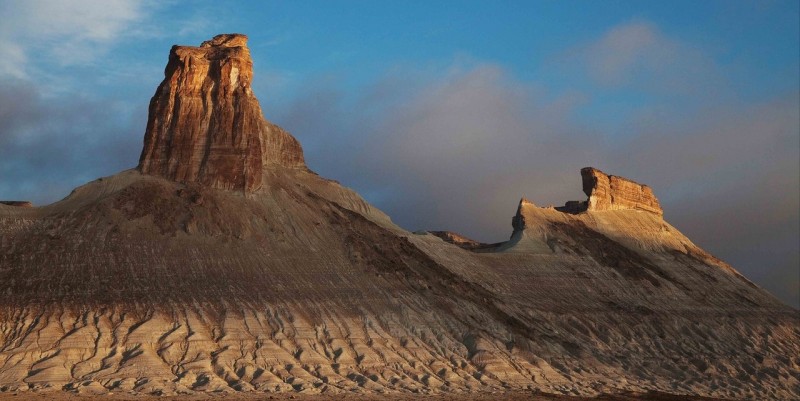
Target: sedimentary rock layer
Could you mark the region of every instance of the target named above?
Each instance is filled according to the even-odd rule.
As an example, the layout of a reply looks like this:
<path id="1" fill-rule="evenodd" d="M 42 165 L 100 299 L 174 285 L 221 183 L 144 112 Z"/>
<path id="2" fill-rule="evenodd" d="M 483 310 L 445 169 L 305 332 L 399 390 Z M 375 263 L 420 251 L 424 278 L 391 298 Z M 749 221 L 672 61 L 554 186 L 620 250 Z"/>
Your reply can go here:
<path id="1" fill-rule="evenodd" d="M 181 182 L 195 182 L 217 188 L 240 190 L 251 192 L 261 188 L 263 166 L 272 164 L 292 168 L 304 167 L 302 149 L 296 139 L 280 128 L 266 121 L 251 87 L 253 75 L 250 52 L 246 45 L 247 37 L 239 34 L 217 36 L 198 47 L 184 46 L 173 46 L 165 72 L 165 78 L 151 100 L 143 150 L 139 161 L 139 170 L 146 174 L 155 175 Z"/>
<path id="2" fill-rule="evenodd" d="M 11 206 L 22 207 L 31 207 L 34 205 L 29 201 L 0 201 L 0 204 Z"/>
<path id="3" fill-rule="evenodd" d="M 586 167 L 581 170 L 583 181 L 583 190 L 589 198 L 586 207 L 590 211 L 615 210 L 632 209 L 648 211 L 659 215 L 664 215 L 661 207 L 651 188 L 622 177 L 606 174 L 599 170 L 591 167 Z"/>
<path id="4" fill-rule="evenodd" d="M 460 234 L 449 231 L 428 231 L 427 233 L 431 234 L 440 238 L 446 242 L 453 244 L 465 249 L 477 252 L 488 252 L 494 250 L 499 245 L 498 243 L 492 244 L 488 244 L 473 240 Z"/>

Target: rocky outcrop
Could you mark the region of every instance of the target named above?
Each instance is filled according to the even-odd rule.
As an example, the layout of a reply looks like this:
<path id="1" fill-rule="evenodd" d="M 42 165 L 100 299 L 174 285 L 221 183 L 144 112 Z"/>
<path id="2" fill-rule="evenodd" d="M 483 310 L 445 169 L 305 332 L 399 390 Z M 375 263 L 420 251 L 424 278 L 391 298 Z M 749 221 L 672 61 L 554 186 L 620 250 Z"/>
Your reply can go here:
<path id="1" fill-rule="evenodd" d="M 651 188 L 622 177 L 607 174 L 591 166 L 581 169 L 584 193 L 589 197 L 586 201 L 569 201 L 563 206 L 555 208 L 562 212 L 575 214 L 587 211 L 624 210 L 629 209 L 647 211 L 662 216 L 663 211 Z"/>
<path id="2" fill-rule="evenodd" d="M 284 130 L 266 121 L 251 87 L 253 75 L 252 64 L 245 34 L 224 34 L 202 43 L 200 47 L 184 46 L 173 46 L 165 72 L 165 77 L 151 100 L 143 149 L 138 168 L 141 172 L 181 182 L 194 182 L 213 187 L 251 192 L 262 187 L 263 166 L 274 165 L 293 168 L 305 167 L 300 143 Z"/>
<path id="3" fill-rule="evenodd" d="M 663 216 L 663 211 L 650 186 L 640 184 L 626 178 L 607 174 L 593 167 L 584 167 L 581 171 L 584 192 L 589 198 L 584 201 L 568 201 L 564 206 L 556 207 L 556 210 L 567 213 L 576 214 L 587 211 L 628 210 L 640 210 Z"/>
<path id="4" fill-rule="evenodd" d="M 483 243 L 469 238 L 456 232 L 448 231 L 428 231 L 426 232 L 440 238 L 444 241 L 462 248 L 468 250 L 479 252 L 483 252 L 490 251 L 500 245 L 496 243 L 492 244 Z"/>
<path id="5" fill-rule="evenodd" d="M 527 199 L 523 197 L 519 202 L 515 216 L 512 219 L 512 226 L 515 231 L 523 230 L 526 228 L 525 219 L 522 212 L 525 207 L 537 207 L 534 203 Z"/>
<path id="6" fill-rule="evenodd" d="M 29 201 L 0 201 L 0 204 L 9 206 L 22 207 L 33 207 L 33 204 Z"/>

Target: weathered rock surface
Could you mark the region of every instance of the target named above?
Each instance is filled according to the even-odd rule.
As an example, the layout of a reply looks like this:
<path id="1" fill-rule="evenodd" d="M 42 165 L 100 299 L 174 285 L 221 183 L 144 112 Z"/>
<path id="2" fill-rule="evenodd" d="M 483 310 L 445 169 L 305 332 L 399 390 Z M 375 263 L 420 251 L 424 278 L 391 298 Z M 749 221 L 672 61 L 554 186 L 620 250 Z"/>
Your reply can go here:
<path id="1" fill-rule="evenodd" d="M 481 252 L 493 250 L 500 244 L 487 244 L 469 238 L 463 235 L 450 231 L 428 231 L 427 233 L 431 234 L 440 238 L 444 241 L 458 246 L 464 249 Z"/>
<path id="2" fill-rule="evenodd" d="M 33 204 L 29 201 L 0 201 L 0 204 L 9 206 L 20 207 L 33 207 Z"/>
<path id="3" fill-rule="evenodd" d="M 195 182 L 217 188 L 240 190 L 251 192 L 260 188 L 262 183 L 262 166 L 269 165 L 296 168 L 304 167 L 302 149 L 296 139 L 282 129 L 266 121 L 251 87 L 253 75 L 252 62 L 245 34 L 219 35 L 197 47 L 173 46 L 165 72 L 165 78 L 151 100 L 143 150 L 138 168 L 141 172 L 180 182 Z"/>
<path id="4" fill-rule="evenodd" d="M 393 393 L 484 392 L 533 389 L 563 394 L 592 395 L 604 392 L 653 390 L 739 399 L 800 399 L 800 315 L 700 248 L 651 210 L 655 198 L 639 198 L 598 173 L 589 198 L 607 181 L 608 206 L 573 214 L 520 201 L 509 240 L 486 252 L 467 251 L 453 243 L 469 241 L 455 237 L 408 233 L 352 191 L 302 168 L 302 161 L 261 142 L 261 161 L 235 174 L 219 167 L 224 160 L 249 160 L 255 150 L 249 146 L 206 147 L 205 159 L 196 160 L 194 139 L 212 143 L 232 131 L 155 130 L 143 153 L 143 162 L 159 172 L 130 170 L 83 185 L 60 202 L 42 207 L 0 207 L 0 391 L 63 390 L 97 394 L 110 391 L 162 395 L 199 392 Z M 187 48 L 204 60 L 214 54 L 241 54 L 244 42 L 240 36 L 223 36 L 200 48 Z M 183 78 L 210 66 L 187 56 Z M 171 94 L 170 79 L 160 89 L 179 104 L 195 100 Z M 202 124 L 153 123 L 155 127 L 206 127 Z M 271 128 L 249 137 L 275 140 Z M 180 104 L 168 115 L 182 121 Z M 212 74 L 201 84 L 219 88 Z M 234 113 L 253 113 L 240 102 Z M 195 162 L 196 168 L 170 165 Z M 214 91 L 197 92 L 214 99 Z"/>
<path id="5" fill-rule="evenodd" d="M 589 395 L 612 391 L 660 391 L 742 399 L 794 399 L 800 395 L 800 326 L 797 313 L 700 249 L 658 215 L 635 210 L 591 211 L 575 215 L 520 202 L 511 239 L 492 253 L 469 252 L 432 235 L 416 235 L 401 229 L 351 191 L 301 169 L 264 169 L 264 189 L 247 197 L 205 186 L 178 183 L 130 171 L 87 184 L 59 203 L 39 208 L 0 207 L 0 388 L 53 390 L 91 387 L 97 390 L 166 394 L 206 391 L 394 392 L 491 391 L 533 388 L 548 392 Z"/>
<path id="6" fill-rule="evenodd" d="M 633 209 L 646 211 L 660 215 L 664 215 L 661 207 L 651 188 L 622 177 L 610 175 L 591 167 L 587 167 L 580 170 L 583 181 L 583 190 L 589 198 L 586 205 L 587 209 L 596 211 Z"/>

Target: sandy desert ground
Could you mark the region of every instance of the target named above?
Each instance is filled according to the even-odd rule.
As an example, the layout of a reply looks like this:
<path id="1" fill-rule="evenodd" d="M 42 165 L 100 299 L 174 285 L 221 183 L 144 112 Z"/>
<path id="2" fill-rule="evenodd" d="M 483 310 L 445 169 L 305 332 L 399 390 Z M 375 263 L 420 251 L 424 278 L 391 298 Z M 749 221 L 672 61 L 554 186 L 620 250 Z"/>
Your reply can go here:
<path id="1" fill-rule="evenodd" d="M 529 392 L 523 392 L 462 394 L 413 395 L 407 394 L 392 394 L 388 395 L 370 394 L 307 395 L 297 394 L 208 394 L 160 397 L 156 396 L 110 393 L 96 396 L 64 392 L 55 393 L 51 392 L 41 393 L 0 393 L 0 401 L 18 400 L 29 400 L 34 401 L 43 400 L 64 401 L 68 400 L 81 401 L 108 400 L 113 401 L 150 401 L 154 400 L 167 401 L 263 401 L 272 400 L 279 401 L 283 400 L 302 401 L 480 401 L 504 400 L 509 401 L 587 401 L 591 400 L 602 401 L 722 401 L 725 399 L 680 395 L 674 395 L 654 392 L 643 394 L 636 394 L 632 393 L 611 395 L 601 395 L 595 398 L 577 397 Z"/>

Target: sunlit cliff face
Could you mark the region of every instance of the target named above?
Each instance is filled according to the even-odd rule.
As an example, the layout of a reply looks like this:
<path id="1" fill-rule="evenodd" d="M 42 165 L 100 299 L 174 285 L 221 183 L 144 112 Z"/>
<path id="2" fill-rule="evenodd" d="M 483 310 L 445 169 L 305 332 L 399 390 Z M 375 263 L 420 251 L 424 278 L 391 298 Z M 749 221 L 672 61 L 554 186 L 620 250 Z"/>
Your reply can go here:
<path id="1" fill-rule="evenodd" d="M 258 102 L 250 86 L 253 75 L 252 64 L 245 34 L 217 35 L 199 47 L 173 46 L 163 80 L 151 101 L 144 148 L 140 159 L 139 170 L 144 173 L 160 176 L 181 182 L 197 182 L 217 188 L 241 190 L 250 193 L 262 187 L 262 167 L 274 164 L 286 167 L 304 168 L 303 154 L 299 143 L 289 134 L 265 120 Z"/>

